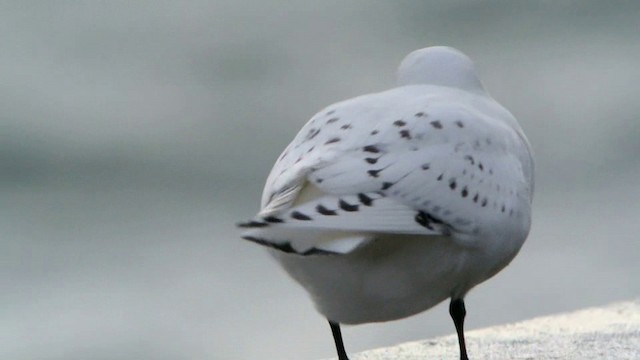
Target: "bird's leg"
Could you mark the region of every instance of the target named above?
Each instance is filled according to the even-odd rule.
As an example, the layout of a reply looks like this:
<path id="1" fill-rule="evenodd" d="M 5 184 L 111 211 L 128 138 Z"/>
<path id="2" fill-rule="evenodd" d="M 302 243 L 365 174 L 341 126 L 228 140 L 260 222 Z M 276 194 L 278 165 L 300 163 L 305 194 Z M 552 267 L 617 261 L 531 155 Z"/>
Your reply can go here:
<path id="1" fill-rule="evenodd" d="M 342 337 L 339 323 L 336 323 L 329 320 L 329 322 L 332 332 L 334 339 L 339 360 L 349 360 L 346 352 L 344 346 Z"/>
<path id="2" fill-rule="evenodd" d="M 464 335 L 464 330 L 463 328 L 466 311 L 463 299 L 452 299 L 450 303 L 449 311 L 454 323 L 457 333 L 460 351 L 460 360 L 468 360 Z"/>

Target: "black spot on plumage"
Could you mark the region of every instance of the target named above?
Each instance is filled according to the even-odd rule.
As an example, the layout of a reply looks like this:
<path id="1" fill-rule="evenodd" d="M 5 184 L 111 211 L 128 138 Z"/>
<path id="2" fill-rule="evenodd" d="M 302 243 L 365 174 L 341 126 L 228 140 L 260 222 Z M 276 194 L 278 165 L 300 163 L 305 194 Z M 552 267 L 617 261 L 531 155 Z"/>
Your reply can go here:
<path id="1" fill-rule="evenodd" d="M 393 124 L 398 127 L 401 127 L 406 125 L 406 122 L 402 120 L 395 120 Z"/>
<path id="2" fill-rule="evenodd" d="M 460 128 L 463 128 L 464 127 L 464 123 L 462 121 L 458 120 L 454 122 L 456 123 L 455 124 Z"/>
<path id="3" fill-rule="evenodd" d="M 427 213 L 422 211 L 419 211 L 414 218 L 416 222 L 422 226 L 427 228 L 431 230 L 435 230 L 435 229 L 432 224 L 436 224 L 440 225 L 445 223 L 442 220 L 438 219 Z"/>
<path id="4" fill-rule="evenodd" d="M 335 117 L 328 119 L 326 123 L 329 124 L 333 123 L 338 121 L 339 119 L 338 117 Z"/>
<path id="5" fill-rule="evenodd" d="M 289 215 L 294 219 L 301 220 L 305 221 L 312 220 L 312 218 L 305 214 L 298 211 L 294 211 Z"/>
<path id="6" fill-rule="evenodd" d="M 400 134 L 402 138 L 410 139 L 412 138 L 409 130 L 402 130 L 398 133 Z"/>
<path id="7" fill-rule="evenodd" d="M 351 129 L 352 128 L 351 124 L 344 124 L 346 125 L 342 125 L 340 128 L 343 130 Z"/>
<path id="8" fill-rule="evenodd" d="M 316 181 L 316 183 L 320 184 L 321 182 L 322 184 L 323 180 L 322 178 L 317 178 Z"/>
<path id="9" fill-rule="evenodd" d="M 443 178 L 443 174 L 440 174 L 437 178 L 438 181 L 441 181 Z"/>
<path id="10" fill-rule="evenodd" d="M 379 158 L 365 158 L 365 161 L 370 164 L 374 164 L 377 163 L 378 159 Z"/>
<path id="11" fill-rule="evenodd" d="M 377 178 L 378 177 L 380 172 L 385 169 L 376 169 L 374 170 L 368 170 L 367 173 L 371 176 L 375 178 Z"/>
<path id="12" fill-rule="evenodd" d="M 501 212 L 504 213 L 506 209 L 505 205 L 503 204 L 501 208 Z"/>
<path id="13" fill-rule="evenodd" d="M 267 223 L 253 220 L 242 223 L 238 223 L 237 226 L 241 228 L 257 228 L 269 226 L 268 225 Z"/>
<path id="14" fill-rule="evenodd" d="M 430 163 L 426 163 L 422 165 L 421 164 L 421 169 L 424 170 L 429 170 L 430 168 Z"/>
<path id="15" fill-rule="evenodd" d="M 477 203 L 479 198 L 479 194 L 477 192 L 473 198 L 473 202 L 476 203 Z"/>
<path id="16" fill-rule="evenodd" d="M 314 128 L 310 129 L 308 133 L 307 132 L 306 140 L 310 140 L 314 138 L 320 133 L 320 129 L 317 129 Z"/>
<path id="17" fill-rule="evenodd" d="M 478 164 L 478 168 L 482 171 L 484 170 L 484 167 L 482 163 L 480 161 Z"/>
<path id="18" fill-rule="evenodd" d="M 308 153 L 312 152 L 315 148 L 313 145 L 312 147 L 307 150 L 307 154 Z"/>
<path id="19" fill-rule="evenodd" d="M 380 150 L 377 146 L 373 145 L 368 145 L 363 147 L 363 151 L 368 152 L 375 153 L 379 153 L 380 151 Z"/>
<path id="20" fill-rule="evenodd" d="M 488 199 L 486 197 L 482 199 L 481 205 L 482 207 L 486 207 L 487 203 L 488 203 Z"/>
<path id="21" fill-rule="evenodd" d="M 335 138 L 329 139 L 329 140 L 325 142 L 325 145 L 339 142 L 340 141 L 342 140 L 338 137 L 333 137 Z"/>
<path id="22" fill-rule="evenodd" d="M 463 188 L 461 192 L 461 196 L 464 198 L 468 196 L 468 190 L 466 186 L 464 187 Z"/>
<path id="23" fill-rule="evenodd" d="M 456 180 L 453 178 L 452 178 L 449 183 L 449 188 L 450 186 L 451 190 L 455 190 L 457 186 Z"/>
<path id="24" fill-rule="evenodd" d="M 321 204 L 320 204 L 316 206 L 316 211 L 321 214 L 324 215 L 329 216 L 333 216 L 337 215 L 337 212 L 335 210 L 331 210 L 327 208 Z"/>
<path id="25" fill-rule="evenodd" d="M 268 217 L 264 217 L 263 220 L 269 223 L 283 223 L 284 221 L 283 219 L 273 216 L 266 216 Z"/>
<path id="26" fill-rule="evenodd" d="M 441 122 L 437 120 L 433 120 L 435 121 L 431 121 L 430 123 L 434 128 L 438 129 L 442 129 L 442 127 L 443 127 Z"/>
<path id="27" fill-rule="evenodd" d="M 417 117 L 422 117 L 426 114 L 423 112 L 419 112 L 414 115 Z"/>
<path id="28" fill-rule="evenodd" d="M 297 253 L 293 247 L 288 243 L 281 244 L 273 243 L 264 239 L 253 236 L 242 236 L 243 239 L 251 241 L 261 245 L 273 248 L 282 251 L 286 253 Z"/>
<path id="29" fill-rule="evenodd" d="M 341 209 L 345 211 L 350 212 L 358 211 L 359 206 L 357 205 L 353 205 L 348 203 L 342 199 L 340 199 L 338 204 Z"/>
<path id="30" fill-rule="evenodd" d="M 467 155 L 463 158 L 468 161 L 473 165 L 475 164 L 475 162 L 474 158 L 470 155 Z"/>
<path id="31" fill-rule="evenodd" d="M 358 196 L 359 201 L 364 205 L 367 206 L 371 206 L 373 201 L 370 197 L 363 193 L 359 193 Z"/>
<path id="32" fill-rule="evenodd" d="M 372 132 L 371 130 L 371 135 L 375 135 L 379 133 L 379 130 L 373 130 Z"/>
<path id="33" fill-rule="evenodd" d="M 333 114 L 334 112 L 335 114 L 335 110 L 331 110 L 327 112 L 326 115 L 328 116 Z"/>
<path id="34" fill-rule="evenodd" d="M 435 230 L 430 221 L 429 220 L 429 215 L 424 212 L 421 211 L 416 214 L 414 219 L 417 223 L 426 228 L 430 230 Z"/>
<path id="35" fill-rule="evenodd" d="M 391 182 L 383 182 L 382 185 L 381 190 L 387 190 L 395 184 Z"/>

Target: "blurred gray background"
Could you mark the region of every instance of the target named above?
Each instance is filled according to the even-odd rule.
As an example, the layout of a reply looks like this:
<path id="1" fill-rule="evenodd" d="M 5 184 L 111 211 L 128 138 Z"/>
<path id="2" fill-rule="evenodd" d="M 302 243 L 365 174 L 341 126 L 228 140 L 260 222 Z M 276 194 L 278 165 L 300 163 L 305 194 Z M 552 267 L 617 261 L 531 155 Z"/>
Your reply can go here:
<path id="1" fill-rule="evenodd" d="M 468 295 L 468 328 L 476 328 L 640 296 L 640 119 L 640 3 L 595 1 L 296 1 L 38 1 L 2 1 L 0 13 L 0 359 L 310 359 L 334 356 L 330 329 L 313 308 L 305 293 L 285 275 L 260 247 L 241 241 L 233 224 L 256 213 L 264 179 L 276 157 L 307 119 L 322 107 L 339 100 L 392 87 L 398 62 L 410 51 L 430 45 L 452 45 L 472 56 L 490 93 L 516 115 L 531 140 L 538 159 L 534 223 L 530 238 L 510 267 Z M 445 304 L 408 320 L 346 328 L 344 333 L 350 352 L 454 332 Z"/>

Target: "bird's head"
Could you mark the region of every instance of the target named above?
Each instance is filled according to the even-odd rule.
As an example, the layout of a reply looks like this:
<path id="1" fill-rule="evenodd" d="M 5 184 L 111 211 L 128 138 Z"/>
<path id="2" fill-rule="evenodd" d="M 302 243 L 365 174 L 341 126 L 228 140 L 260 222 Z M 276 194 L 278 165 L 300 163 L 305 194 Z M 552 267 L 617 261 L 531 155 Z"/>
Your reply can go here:
<path id="1" fill-rule="evenodd" d="M 477 75 L 473 61 L 467 56 L 458 50 L 450 47 L 442 46 L 434 46 L 413 51 L 403 59 L 399 67 L 397 76 L 399 86 L 425 84 L 443 86 L 458 88 L 469 91 L 479 92 L 484 92 L 484 88 Z"/>

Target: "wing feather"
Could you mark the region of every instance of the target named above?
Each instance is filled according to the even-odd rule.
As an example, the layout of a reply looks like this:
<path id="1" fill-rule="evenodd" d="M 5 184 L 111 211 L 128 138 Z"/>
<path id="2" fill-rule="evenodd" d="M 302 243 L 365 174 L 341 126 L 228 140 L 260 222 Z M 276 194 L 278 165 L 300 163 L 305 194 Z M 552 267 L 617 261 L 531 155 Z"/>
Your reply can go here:
<path id="1" fill-rule="evenodd" d="M 277 161 L 265 186 L 261 213 L 253 222 L 269 224 L 261 227 L 252 227 L 247 236 L 278 243 L 294 244 L 295 252 L 322 248 L 322 244 L 343 242 L 350 245 L 329 247 L 351 251 L 379 233 L 456 236 L 481 231 L 502 216 L 512 216 L 519 202 L 529 201 L 528 172 L 532 165 L 528 147 L 517 130 L 504 124 L 510 121 L 497 120 L 511 115 L 491 99 L 451 89 L 440 88 L 433 92 L 404 87 L 382 93 L 363 96 L 334 105 L 317 114 L 303 128 Z M 362 196 L 372 204 L 363 204 Z M 459 104 L 479 104 L 474 107 Z"/>

